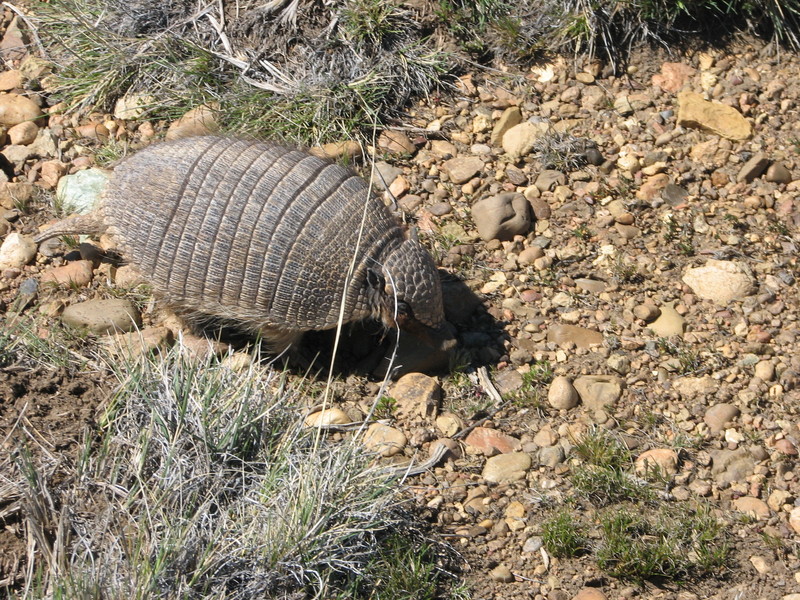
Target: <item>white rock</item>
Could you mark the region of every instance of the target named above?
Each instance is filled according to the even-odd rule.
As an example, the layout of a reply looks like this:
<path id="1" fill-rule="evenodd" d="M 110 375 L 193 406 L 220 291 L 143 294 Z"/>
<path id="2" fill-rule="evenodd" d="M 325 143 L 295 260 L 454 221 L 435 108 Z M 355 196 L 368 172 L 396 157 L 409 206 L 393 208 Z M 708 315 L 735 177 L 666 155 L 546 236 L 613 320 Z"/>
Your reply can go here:
<path id="1" fill-rule="evenodd" d="M 145 94 L 130 94 L 122 97 L 118 99 L 115 105 L 113 114 L 116 119 L 127 120 L 133 120 L 142 117 L 147 108 L 155 103 L 155 97 Z"/>
<path id="2" fill-rule="evenodd" d="M 754 291 L 754 281 L 752 276 L 741 263 L 734 261 L 722 261 L 710 259 L 704 266 L 687 269 L 682 280 L 700 297 L 724 306 L 735 300 L 743 299 Z"/>
<path id="3" fill-rule="evenodd" d="M 97 168 L 91 168 L 79 171 L 71 175 L 66 175 L 60 178 L 57 186 L 56 195 L 61 205 L 66 213 L 88 214 L 95 208 L 110 177 L 110 172 Z"/>
<path id="4" fill-rule="evenodd" d="M 529 121 L 518 124 L 512 127 L 503 135 L 502 142 L 503 149 L 512 159 L 516 159 L 526 155 L 531 151 L 536 141 L 548 131 L 548 123 L 534 123 Z"/>
<path id="5" fill-rule="evenodd" d="M 33 259 L 36 254 L 37 247 L 31 238 L 15 233 L 8 234 L 0 247 L 0 270 L 11 268 L 18 268 L 24 266 Z"/>

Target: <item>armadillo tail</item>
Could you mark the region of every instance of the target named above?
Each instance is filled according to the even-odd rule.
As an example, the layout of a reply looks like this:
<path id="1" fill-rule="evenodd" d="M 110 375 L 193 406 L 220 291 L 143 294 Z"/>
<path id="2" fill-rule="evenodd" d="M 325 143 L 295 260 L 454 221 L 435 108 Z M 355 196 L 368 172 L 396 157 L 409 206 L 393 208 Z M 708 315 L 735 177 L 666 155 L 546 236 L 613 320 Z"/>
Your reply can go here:
<path id="1" fill-rule="evenodd" d="M 41 232 L 34 237 L 34 241 L 38 244 L 48 239 L 65 235 L 94 234 L 100 234 L 106 231 L 106 227 L 103 222 L 94 215 L 79 215 L 62 220 Z"/>

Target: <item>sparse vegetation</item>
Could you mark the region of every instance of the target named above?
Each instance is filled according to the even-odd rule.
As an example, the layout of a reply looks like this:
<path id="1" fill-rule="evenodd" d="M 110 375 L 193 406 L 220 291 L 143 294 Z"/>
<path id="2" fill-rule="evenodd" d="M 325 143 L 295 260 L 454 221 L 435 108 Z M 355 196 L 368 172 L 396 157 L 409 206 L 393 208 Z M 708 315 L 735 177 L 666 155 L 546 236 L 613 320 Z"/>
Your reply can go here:
<path id="1" fill-rule="evenodd" d="M 597 565 L 611 576 L 640 583 L 646 580 L 657 581 L 682 581 L 718 570 L 726 564 L 729 551 L 721 526 L 706 508 L 690 509 L 678 509 L 662 503 L 656 511 L 642 511 L 637 507 L 616 507 L 601 514 L 600 519 L 601 538 L 596 551 Z"/>
<path id="2" fill-rule="evenodd" d="M 586 165 L 587 161 L 586 151 L 594 146 L 589 140 L 579 138 L 567 133 L 551 131 L 537 139 L 532 150 L 533 154 L 545 168 L 568 172 L 574 171 Z"/>
<path id="3" fill-rule="evenodd" d="M 637 477 L 629 471 L 616 468 L 602 467 L 590 465 L 577 468 L 571 476 L 571 481 L 577 493 L 595 505 L 601 507 L 625 501 L 642 501 L 652 499 L 653 493 L 648 482 Z"/>
<path id="4" fill-rule="evenodd" d="M 575 511 L 562 513 L 543 524 L 543 540 L 548 550 L 557 556 L 564 555 L 572 549 L 590 547 L 594 558 L 601 569 L 613 577 L 639 583 L 646 581 L 681 581 L 715 572 L 726 564 L 730 548 L 721 526 L 707 507 L 679 507 L 659 498 L 651 484 L 634 474 L 630 452 L 621 441 L 612 434 L 599 428 L 591 428 L 575 445 L 574 452 L 584 463 L 574 470 L 571 480 L 578 497 L 599 508 L 598 517 L 589 523 Z M 663 481 L 663 475 L 655 471 L 647 474 Z M 595 535 L 586 535 L 586 528 L 594 528 Z M 587 546 L 584 541 L 588 537 L 593 541 Z"/>
<path id="5" fill-rule="evenodd" d="M 32 317 L 26 316 L 7 317 L 3 323 L 3 328 L 0 334 L 0 364 L 7 367 L 12 365 L 28 369 L 64 369 L 75 371 L 85 367 L 89 361 L 80 350 L 86 348 L 87 336 L 80 331 L 60 325 L 46 327 L 43 319 L 38 320 Z"/>
<path id="6" fill-rule="evenodd" d="M 154 118 L 174 118 L 198 105 L 215 103 L 227 129 L 308 143 L 352 136 L 357 131 L 366 137 L 372 127 L 398 115 L 407 102 L 446 86 L 461 58 L 442 51 L 432 42 L 436 38 L 447 38 L 472 60 L 527 64 L 545 51 L 564 50 L 604 55 L 619 64 L 633 44 L 641 40 L 664 44 L 683 38 L 687 30 L 719 29 L 721 14 L 731 27 L 750 28 L 797 47 L 800 13 L 797 0 L 719 3 L 708 1 L 693 4 L 648 2 L 631 5 L 612 0 L 600 2 L 550 0 L 535 8 L 520 0 L 438 0 L 431 6 L 439 24 L 433 37 L 426 14 L 398 3 L 373 0 L 339 0 L 317 10 L 306 0 L 257 6 L 245 3 L 231 10 L 224 1 L 197 14 L 188 2 L 164 6 L 142 0 L 127 4 L 118 0 L 57 0 L 37 5 L 37 22 L 45 45 L 56 67 L 53 82 L 70 110 L 110 111 L 119 98 L 136 99 L 140 112 Z M 567 134 L 553 134 L 542 139 L 541 159 L 557 168 L 574 168 L 584 160 L 577 138 Z"/>
<path id="7" fill-rule="evenodd" d="M 592 427 L 575 443 L 574 452 L 584 462 L 571 474 L 571 480 L 577 493 L 597 506 L 604 506 L 625 501 L 642 501 L 651 499 L 653 495 L 649 483 L 632 473 L 632 458 L 630 452 L 621 440 L 611 433 L 601 428 Z"/>
<path id="8" fill-rule="evenodd" d="M 544 548 L 555 557 L 568 558 L 580 555 L 588 550 L 588 540 L 583 529 L 583 524 L 576 520 L 571 511 L 562 510 L 547 520 L 542 525 L 542 540 Z"/>
<path id="9" fill-rule="evenodd" d="M 374 411 L 374 416 L 379 419 L 387 419 L 392 418 L 397 407 L 397 401 L 392 397 L 384 395 L 376 403 Z"/>
<path id="10" fill-rule="evenodd" d="M 579 239 L 587 241 L 591 238 L 593 234 L 586 224 L 581 224 L 572 230 L 572 234 Z"/>
<path id="11" fill-rule="evenodd" d="M 280 597 L 299 591 L 312 597 L 332 597 L 348 588 L 356 598 L 367 597 L 378 581 L 400 594 L 380 597 L 430 598 L 442 579 L 436 563 L 441 557 L 400 510 L 396 490 L 387 473 L 371 466 L 361 447 L 350 442 L 333 445 L 316 441 L 312 430 L 304 428 L 292 409 L 294 391 L 289 389 L 277 396 L 272 390 L 279 372 L 265 370 L 253 363 L 243 371 L 233 372 L 213 357 L 199 362 L 179 346 L 164 356 L 114 364 L 121 385 L 105 408 L 98 440 L 89 435 L 69 478 L 52 478 L 56 465 L 44 464 L 21 448 L 16 457 L 16 477 L 9 482 L 19 491 L 35 546 L 37 585 L 25 597 L 80 597 L 94 589 L 115 597 L 182 597 L 188 595 L 231 598 Z M 63 523 L 56 536 L 57 524 L 67 515 L 80 515 L 80 523 Z M 412 593 L 405 596 L 398 591 L 413 583 Z"/>
<path id="12" fill-rule="evenodd" d="M 706 372 L 711 369 L 719 366 L 724 360 L 719 353 L 711 351 L 703 352 L 681 340 L 659 338 L 656 343 L 656 347 L 661 353 L 674 358 L 668 360 L 668 366 L 674 370 L 681 374 L 698 374 Z"/>
<path id="13" fill-rule="evenodd" d="M 522 406 L 531 407 L 539 409 L 543 407 L 547 393 L 547 387 L 555 376 L 550 362 L 546 360 L 539 361 L 535 361 L 529 365 L 529 370 L 522 374 L 522 384 L 516 392 L 514 400 L 517 405 Z"/>

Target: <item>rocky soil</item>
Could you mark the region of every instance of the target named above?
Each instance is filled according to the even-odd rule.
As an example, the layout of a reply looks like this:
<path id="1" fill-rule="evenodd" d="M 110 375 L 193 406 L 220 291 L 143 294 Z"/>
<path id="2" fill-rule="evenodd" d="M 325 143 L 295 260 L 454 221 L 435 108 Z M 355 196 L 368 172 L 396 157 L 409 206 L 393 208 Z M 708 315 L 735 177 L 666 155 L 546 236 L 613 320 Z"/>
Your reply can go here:
<path id="1" fill-rule="evenodd" d="M 395 382 L 365 442 L 391 463 L 423 462 L 443 444 L 448 449 L 436 466 L 408 478 L 408 495 L 441 535 L 464 555 L 473 598 L 598 599 L 800 598 L 800 481 L 796 470 L 800 429 L 800 360 L 798 278 L 800 155 L 800 59 L 754 41 L 739 41 L 730 47 L 673 54 L 637 51 L 625 76 L 615 76 L 601 66 L 557 60 L 522 73 L 464 75 L 455 94 L 410 106 L 407 121 L 380 135 L 377 170 L 408 219 L 416 223 L 443 268 L 449 319 L 460 331 L 459 371 L 434 377 L 412 372 Z M 30 236 L 54 216 L 49 201 L 57 187 L 77 205 L 85 185 L 96 190 L 104 175 L 93 168 L 110 146 L 128 144 L 132 149 L 160 138 L 214 130 L 213 115 L 203 110 L 174 124 L 136 120 L 125 105 L 111 115 L 65 116 L 47 95 L 47 66 L 22 50 L 13 55 L 15 29 L 8 14 L 1 49 L 15 69 L 0 73 L 0 121 L 5 129 L 0 180 L 0 315 L 6 328 L 14 318 L 35 317 L 41 338 L 59 331 L 59 323 L 87 326 L 101 344 L 116 329 L 143 326 L 146 350 L 172 344 L 180 327 L 149 304 L 134 272 L 99 260 L 106 239 L 71 251 L 56 240 L 36 247 Z M 581 463 L 574 445 L 600 427 L 624 441 L 643 474 L 648 463 L 660 467 L 659 502 L 689 507 L 708 505 L 723 527 L 732 550 L 726 566 L 680 583 L 627 581 L 603 573 L 590 553 L 561 560 L 542 549 L 542 524 L 557 507 L 569 506 L 577 520 L 592 519 L 597 507 L 576 492 L 571 476 Z M 0 439 L 18 425 L 28 406 L 51 406 L 54 390 L 93 406 L 100 394 L 86 381 L 9 368 L 0 371 Z M 368 412 L 377 384 L 355 374 L 339 385 L 339 407 L 316 417 L 332 423 L 359 420 Z M 43 433 L 49 452 L 75 451 L 64 439 L 80 439 L 87 424 L 87 411 L 64 410 Z M 0 556 L 18 556 L 23 549 L 21 524 L 8 517 L 0 543 Z M 12 583 L 25 560 L 0 560 L 0 582 Z M 125 343 L 142 344 L 135 333 Z"/>

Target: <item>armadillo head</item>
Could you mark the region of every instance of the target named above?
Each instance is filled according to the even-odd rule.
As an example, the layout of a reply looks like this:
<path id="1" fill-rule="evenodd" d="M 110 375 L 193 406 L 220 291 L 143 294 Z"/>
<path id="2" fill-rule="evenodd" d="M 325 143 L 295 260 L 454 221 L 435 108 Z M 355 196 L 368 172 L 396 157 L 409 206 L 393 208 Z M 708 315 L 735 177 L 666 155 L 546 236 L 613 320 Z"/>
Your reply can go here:
<path id="1" fill-rule="evenodd" d="M 383 259 L 382 278 L 385 282 L 385 291 L 381 308 L 381 318 L 387 327 L 398 327 L 424 340 L 432 347 L 447 350 L 451 349 L 455 342 L 444 318 L 441 284 L 436 267 L 431 256 L 413 235 Z"/>

